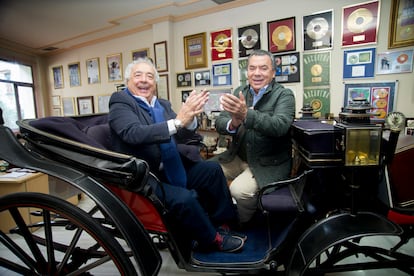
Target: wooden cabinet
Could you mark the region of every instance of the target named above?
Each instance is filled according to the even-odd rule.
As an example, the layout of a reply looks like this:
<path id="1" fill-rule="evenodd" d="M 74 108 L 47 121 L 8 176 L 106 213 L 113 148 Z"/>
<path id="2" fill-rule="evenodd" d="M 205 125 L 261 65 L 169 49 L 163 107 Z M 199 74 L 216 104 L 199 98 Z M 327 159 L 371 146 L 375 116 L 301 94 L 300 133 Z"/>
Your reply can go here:
<path id="1" fill-rule="evenodd" d="M 49 192 L 49 188 L 48 175 L 41 173 L 29 173 L 25 175 L 17 178 L 0 178 L 0 196 L 12 193 L 23 192 L 36 192 L 48 194 Z M 9 230 L 15 226 L 14 222 L 8 212 L 0 212 L 0 229 L 7 234 Z M 23 217 L 27 224 L 31 223 L 35 223 L 41 220 L 41 217 L 30 216 L 30 212 L 35 210 L 32 208 L 27 208 L 22 213 Z"/>

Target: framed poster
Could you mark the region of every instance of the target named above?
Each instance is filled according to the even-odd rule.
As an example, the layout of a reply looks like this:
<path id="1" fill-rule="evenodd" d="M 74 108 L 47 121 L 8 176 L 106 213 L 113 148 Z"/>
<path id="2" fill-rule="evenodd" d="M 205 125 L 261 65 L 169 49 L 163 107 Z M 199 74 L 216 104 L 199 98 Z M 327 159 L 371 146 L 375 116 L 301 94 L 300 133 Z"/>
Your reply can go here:
<path id="1" fill-rule="evenodd" d="M 167 45 L 167 41 L 164 41 L 160 42 L 154 43 L 154 48 L 155 64 L 158 72 L 164 72 L 168 71 L 168 64 Z"/>
<path id="2" fill-rule="evenodd" d="M 363 44 L 371 44 L 377 42 L 377 36 L 379 20 L 379 15 L 380 5 L 378 0 L 360 4 L 347 6 L 342 9 L 342 47 L 355 46 Z"/>
<path id="3" fill-rule="evenodd" d="M 159 76 L 159 80 L 157 84 L 157 97 L 169 100 L 169 83 L 168 74 L 164 74 Z"/>
<path id="4" fill-rule="evenodd" d="M 325 52 L 311 52 L 303 53 L 303 85 L 304 87 L 319 86 L 326 86 L 330 85 L 330 74 L 331 52 L 329 51 Z"/>
<path id="5" fill-rule="evenodd" d="M 375 58 L 376 48 L 366 48 L 368 49 L 352 50 L 344 51 L 344 58 L 343 65 L 344 63 L 343 76 L 344 79 L 355 78 L 363 78 L 374 77 L 375 65 Z"/>
<path id="6" fill-rule="evenodd" d="M 284 52 L 289 51 L 296 51 L 295 26 L 295 17 L 291 17 L 283 19 L 267 22 L 268 38 L 268 50 L 272 53 Z"/>
<path id="7" fill-rule="evenodd" d="M 94 109 L 93 96 L 86 96 L 84 97 L 77 97 L 77 102 L 78 114 L 81 115 L 92 114 L 94 113 Z"/>
<path id="8" fill-rule="evenodd" d="M 376 75 L 382 74 L 407 73 L 412 72 L 413 71 L 413 50 L 412 50 L 390 52 L 378 53 L 377 58 Z"/>
<path id="9" fill-rule="evenodd" d="M 141 57 L 149 57 L 149 48 L 144 48 L 142 49 L 134 50 L 131 52 L 132 58 L 133 61 Z"/>
<path id="10" fill-rule="evenodd" d="M 274 57 L 276 65 L 275 80 L 280 83 L 300 82 L 300 61 L 299 52 L 293 52 L 295 53 L 283 54 L 275 54 Z"/>
<path id="11" fill-rule="evenodd" d="M 119 53 L 118 54 L 108 55 L 106 59 L 107 63 L 107 67 L 108 79 L 109 82 L 120 81 L 124 80 L 123 79 L 122 66 L 122 55 L 123 54 Z"/>
<path id="12" fill-rule="evenodd" d="M 62 99 L 62 103 L 63 115 L 66 116 L 72 116 L 76 115 L 75 102 L 73 97 L 63 97 Z"/>
<path id="13" fill-rule="evenodd" d="M 261 29 L 260 24 L 254 24 L 256 25 L 252 25 L 238 28 L 238 49 L 239 57 L 247 57 L 253 51 L 257 49 L 261 49 Z"/>
<path id="14" fill-rule="evenodd" d="M 205 71 L 200 71 L 194 72 L 194 80 L 195 86 L 203 86 L 210 85 L 211 81 L 210 70 L 203 70 Z"/>
<path id="15" fill-rule="evenodd" d="M 392 112 L 396 103 L 396 97 L 398 82 L 396 81 L 388 82 L 380 82 L 358 83 L 345 83 L 344 103 L 344 107 L 348 106 L 351 101 L 356 97 L 363 97 L 370 103 L 372 107 L 371 112 L 378 114 L 375 118 L 385 119 L 389 112 Z"/>
<path id="16" fill-rule="evenodd" d="M 311 14 L 312 15 L 303 16 L 303 35 L 304 51 L 317 50 L 332 49 L 333 45 L 333 11 L 329 9 L 329 11 Z"/>
<path id="17" fill-rule="evenodd" d="M 187 36 L 184 37 L 184 48 L 185 68 L 186 70 L 207 67 L 207 61 L 206 32 L 196 34 Z"/>
<path id="18" fill-rule="evenodd" d="M 80 86 L 81 85 L 80 70 L 80 63 L 78 62 L 76 63 L 74 63 L 68 64 L 69 78 L 70 87 Z"/>
<path id="19" fill-rule="evenodd" d="M 231 85 L 232 83 L 232 72 L 231 63 L 227 63 L 223 64 L 219 64 L 213 65 L 213 70 L 212 68 L 213 76 L 213 86 L 218 86 Z"/>
<path id="20" fill-rule="evenodd" d="M 393 0 L 391 3 L 390 17 L 389 34 L 389 39 L 388 48 L 393 48 L 409 46 L 414 46 L 414 1 L 410 0 Z"/>
<path id="21" fill-rule="evenodd" d="M 308 104 L 313 108 L 313 112 L 314 112 L 312 116 L 316 118 L 327 118 L 329 113 L 330 113 L 330 100 L 331 96 L 329 87 L 316 87 L 312 88 L 304 88 L 303 97 L 303 105 Z"/>
<path id="22" fill-rule="evenodd" d="M 217 61 L 221 60 L 230 59 L 233 57 L 232 52 L 232 29 L 224 29 L 226 30 L 222 30 L 210 33 L 211 51 L 211 55 L 212 61 Z"/>
<path id="23" fill-rule="evenodd" d="M 95 84 L 100 83 L 100 67 L 99 58 L 97 57 L 95 58 L 87 59 L 86 62 L 87 74 L 88 84 Z"/>
<path id="24" fill-rule="evenodd" d="M 109 102 L 111 95 L 98 95 L 98 112 L 101 113 L 105 113 L 109 112 Z"/>
<path id="25" fill-rule="evenodd" d="M 53 67 L 52 70 L 54 85 L 54 89 L 60 89 L 64 87 L 63 74 L 63 66 L 56 66 L 58 67 Z"/>
<path id="26" fill-rule="evenodd" d="M 191 73 L 192 72 L 184 72 L 182 73 L 177 73 L 177 87 L 190 87 L 192 86 Z"/>

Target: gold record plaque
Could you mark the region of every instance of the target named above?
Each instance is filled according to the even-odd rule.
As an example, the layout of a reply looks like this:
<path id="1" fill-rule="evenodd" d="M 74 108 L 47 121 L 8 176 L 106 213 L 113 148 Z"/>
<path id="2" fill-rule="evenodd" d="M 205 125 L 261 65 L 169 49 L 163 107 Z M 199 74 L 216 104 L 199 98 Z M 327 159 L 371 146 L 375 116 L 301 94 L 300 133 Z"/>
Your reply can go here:
<path id="1" fill-rule="evenodd" d="M 333 14 L 332 10 L 324 12 L 314 14 L 303 17 L 304 35 L 304 51 L 312 50 L 316 50 L 327 49 L 332 48 L 332 41 L 333 19 Z"/>
<path id="2" fill-rule="evenodd" d="M 296 49 L 295 38 L 295 17 L 294 17 L 284 19 L 270 22 L 268 22 L 268 31 L 269 51 L 273 53 L 288 51 L 292 51 Z"/>
<path id="3" fill-rule="evenodd" d="M 211 52 L 212 60 L 214 61 L 228 59 L 232 58 L 232 40 L 231 29 L 226 29 L 228 30 L 224 30 L 211 33 Z"/>
<path id="4" fill-rule="evenodd" d="M 377 43 L 377 31 L 379 19 L 379 1 L 372 1 L 366 3 L 344 7 L 343 10 L 342 20 L 343 18 L 342 27 L 342 46 L 349 46 L 373 43 Z"/>
<path id="5" fill-rule="evenodd" d="M 260 24 L 259 24 L 248 26 L 241 28 L 238 29 L 239 53 L 239 57 L 245 57 L 249 55 L 253 50 L 262 48 L 261 47 L 260 38 Z"/>

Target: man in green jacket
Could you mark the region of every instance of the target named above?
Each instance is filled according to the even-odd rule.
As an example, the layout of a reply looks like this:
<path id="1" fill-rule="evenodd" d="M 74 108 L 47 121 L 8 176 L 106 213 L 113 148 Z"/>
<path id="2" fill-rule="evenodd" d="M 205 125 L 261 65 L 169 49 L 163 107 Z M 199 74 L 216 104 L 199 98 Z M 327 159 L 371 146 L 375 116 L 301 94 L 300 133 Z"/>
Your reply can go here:
<path id="1" fill-rule="evenodd" d="M 219 99 L 222 110 L 216 120 L 215 125 L 218 133 L 224 135 L 232 135 L 233 139 L 230 148 L 216 158 L 221 164 L 227 178 L 231 182 L 230 189 L 232 196 L 236 200 L 241 223 L 247 223 L 253 216 L 257 210 L 258 194 L 259 189 L 272 182 L 289 178 L 292 164 L 292 148 L 289 130 L 295 116 L 295 98 L 293 92 L 279 84 L 274 80 L 276 66 L 272 53 L 262 50 L 255 50 L 248 58 L 247 70 L 248 84 L 237 88 L 233 94 L 227 94 Z"/>

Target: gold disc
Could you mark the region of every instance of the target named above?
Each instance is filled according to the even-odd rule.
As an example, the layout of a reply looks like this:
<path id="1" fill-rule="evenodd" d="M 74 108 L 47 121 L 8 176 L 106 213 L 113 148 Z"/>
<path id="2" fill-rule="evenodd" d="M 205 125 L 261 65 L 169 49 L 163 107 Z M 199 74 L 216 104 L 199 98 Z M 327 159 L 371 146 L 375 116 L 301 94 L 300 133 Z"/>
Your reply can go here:
<path id="1" fill-rule="evenodd" d="M 347 20 L 347 26 L 349 30 L 353 33 L 361 33 L 367 30 L 374 18 L 370 10 L 369 10 L 365 8 L 359 8 L 352 12 L 349 16 Z"/>
<path id="2" fill-rule="evenodd" d="M 288 26 L 284 25 L 280 25 L 282 26 L 279 26 L 273 31 L 272 36 L 272 42 L 280 48 L 286 48 L 286 47 L 290 42 L 292 40 L 293 34 L 291 30 Z"/>

